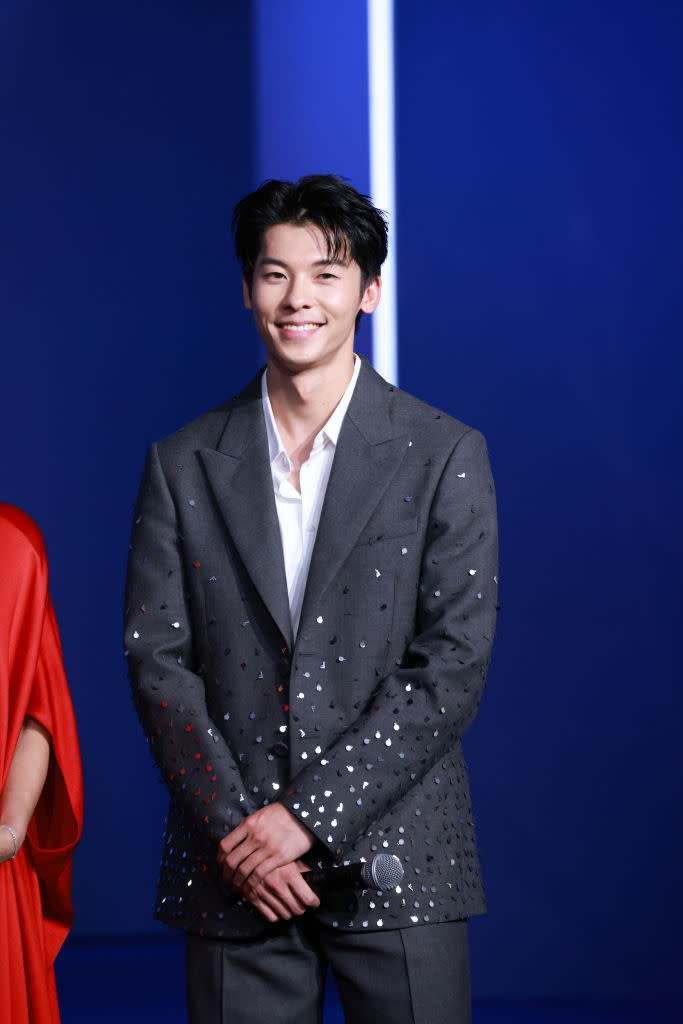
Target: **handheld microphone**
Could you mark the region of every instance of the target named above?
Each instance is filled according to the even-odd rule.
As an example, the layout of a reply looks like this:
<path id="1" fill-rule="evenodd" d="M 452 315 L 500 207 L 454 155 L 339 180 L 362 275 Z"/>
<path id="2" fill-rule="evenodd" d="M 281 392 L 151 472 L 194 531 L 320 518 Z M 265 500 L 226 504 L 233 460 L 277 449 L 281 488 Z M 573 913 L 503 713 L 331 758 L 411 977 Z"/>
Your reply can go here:
<path id="1" fill-rule="evenodd" d="M 396 888 L 400 883 L 404 874 L 404 867 L 397 856 L 378 852 L 369 862 L 359 862 L 335 868 L 311 870 L 303 873 L 303 878 L 312 889 L 317 892 L 340 888 L 362 888 L 386 892 Z"/>

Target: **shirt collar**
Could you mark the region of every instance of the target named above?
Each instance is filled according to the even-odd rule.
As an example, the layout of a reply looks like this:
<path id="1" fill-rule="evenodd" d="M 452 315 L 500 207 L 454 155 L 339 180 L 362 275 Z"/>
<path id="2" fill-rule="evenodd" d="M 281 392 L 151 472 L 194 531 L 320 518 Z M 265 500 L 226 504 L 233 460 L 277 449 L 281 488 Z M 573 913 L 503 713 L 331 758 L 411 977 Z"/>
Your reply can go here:
<path id="1" fill-rule="evenodd" d="M 361 360 L 358 355 L 354 353 L 354 370 L 350 381 L 341 399 L 328 420 L 319 432 L 313 443 L 313 449 L 318 448 L 328 441 L 336 447 L 344 418 L 354 392 L 361 366 Z M 267 368 L 261 377 L 261 391 L 268 442 L 270 463 L 274 462 L 279 456 L 286 453 L 280 437 L 274 417 L 267 389 Z"/>

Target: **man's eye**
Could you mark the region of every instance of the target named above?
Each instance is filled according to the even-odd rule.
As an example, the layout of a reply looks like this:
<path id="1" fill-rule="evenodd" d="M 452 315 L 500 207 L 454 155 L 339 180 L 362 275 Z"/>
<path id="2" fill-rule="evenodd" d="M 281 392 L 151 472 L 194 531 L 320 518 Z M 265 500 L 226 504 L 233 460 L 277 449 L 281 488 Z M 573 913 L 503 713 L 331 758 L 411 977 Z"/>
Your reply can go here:
<path id="1" fill-rule="evenodd" d="M 266 272 L 266 279 L 284 279 L 284 273 L 276 271 Z"/>
<path id="2" fill-rule="evenodd" d="M 336 275 L 329 272 L 324 272 L 319 275 L 322 279 L 336 279 Z"/>

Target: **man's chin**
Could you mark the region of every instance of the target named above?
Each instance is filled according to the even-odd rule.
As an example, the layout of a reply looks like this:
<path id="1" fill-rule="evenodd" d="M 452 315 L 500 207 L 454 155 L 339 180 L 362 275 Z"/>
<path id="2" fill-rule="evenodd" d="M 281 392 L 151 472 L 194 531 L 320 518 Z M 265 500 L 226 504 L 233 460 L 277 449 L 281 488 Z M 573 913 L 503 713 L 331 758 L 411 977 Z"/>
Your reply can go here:
<path id="1" fill-rule="evenodd" d="M 302 343 L 298 348 L 294 346 L 286 349 L 269 350 L 268 355 L 269 362 L 274 364 L 283 371 L 291 374 L 303 372 L 326 364 L 329 360 L 329 354 L 310 347 L 306 349 Z"/>
<path id="2" fill-rule="evenodd" d="M 291 375 L 331 366 L 338 361 L 343 362 L 348 347 L 348 357 L 353 358 L 353 337 L 349 347 L 345 343 L 334 348 L 327 348 L 316 345 L 302 343 L 289 346 L 267 346 L 268 363 L 276 366 L 280 371 Z"/>

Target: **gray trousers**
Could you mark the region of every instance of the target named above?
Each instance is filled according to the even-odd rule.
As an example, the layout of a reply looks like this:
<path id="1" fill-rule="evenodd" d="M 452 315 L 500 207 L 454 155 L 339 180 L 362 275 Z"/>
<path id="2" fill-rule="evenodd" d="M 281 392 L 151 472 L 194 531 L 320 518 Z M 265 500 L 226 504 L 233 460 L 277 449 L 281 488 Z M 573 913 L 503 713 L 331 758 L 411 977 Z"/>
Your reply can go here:
<path id="1" fill-rule="evenodd" d="M 343 932 L 319 926 L 312 917 L 277 925 L 265 939 L 220 940 L 188 935 L 186 939 L 186 968 L 189 1023 L 198 1024 L 322 1024 L 323 988 L 328 964 L 332 970 L 339 992 L 347 1024 L 471 1024 L 467 921 L 460 921 L 375 932 Z"/>

